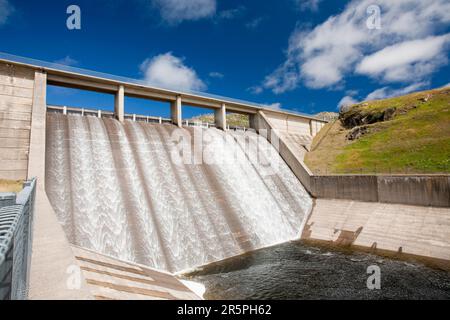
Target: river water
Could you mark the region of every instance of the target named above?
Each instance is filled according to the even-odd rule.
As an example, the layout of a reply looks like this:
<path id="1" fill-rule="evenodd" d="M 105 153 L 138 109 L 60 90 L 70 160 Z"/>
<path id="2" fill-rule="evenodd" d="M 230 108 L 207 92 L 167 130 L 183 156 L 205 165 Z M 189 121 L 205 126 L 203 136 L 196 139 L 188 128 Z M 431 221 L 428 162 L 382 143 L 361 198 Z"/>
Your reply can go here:
<path id="1" fill-rule="evenodd" d="M 186 279 L 202 283 L 206 288 L 204 299 L 450 299 L 450 272 L 431 268 L 417 262 L 408 262 L 390 259 L 370 254 L 339 250 L 332 248 L 309 245 L 301 242 L 290 242 L 249 253 L 204 267 L 184 276 Z M 367 280 L 374 272 L 367 273 L 368 266 L 378 266 L 380 273 L 380 289 L 368 289 Z M 371 277 L 370 285 L 375 283 Z"/>

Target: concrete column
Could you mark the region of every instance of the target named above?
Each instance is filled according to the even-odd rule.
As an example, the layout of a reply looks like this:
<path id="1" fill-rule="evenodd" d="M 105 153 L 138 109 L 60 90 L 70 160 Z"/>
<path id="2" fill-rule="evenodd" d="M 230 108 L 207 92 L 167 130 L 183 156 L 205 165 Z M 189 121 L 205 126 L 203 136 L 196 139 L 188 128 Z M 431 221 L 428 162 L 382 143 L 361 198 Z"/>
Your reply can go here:
<path id="1" fill-rule="evenodd" d="M 173 124 L 177 125 L 179 127 L 183 126 L 182 125 L 182 111 L 181 109 L 182 105 L 181 96 L 177 96 L 176 100 L 171 103 L 171 117 Z"/>
<path id="2" fill-rule="evenodd" d="M 46 109 L 47 105 L 46 101 L 47 81 L 47 73 L 40 71 L 36 71 L 35 75 L 33 93 L 32 111 L 31 120 L 30 145 L 28 163 L 28 171 L 27 175 L 29 179 L 36 176 L 39 180 L 39 184 L 43 185 L 45 180 L 45 156 L 46 134 Z"/>
<path id="3" fill-rule="evenodd" d="M 217 128 L 224 130 L 226 130 L 227 126 L 226 115 L 226 105 L 224 104 L 222 104 L 220 108 L 215 110 L 215 124 Z"/>
<path id="4" fill-rule="evenodd" d="M 124 86 L 122 85 L 120 85 L 116 94 L 115 99 L 115 115 L 117 119 L 121 122 L 125 121 L 124 120 Z"/>
<path id="5" fill-rule="evenodd" d="M 249 122 L 250 128 L 252 128 L 256 130 L 257 132 L 260 129 L 259 120 L 260 115 L 257 113 L 255 114 L 250 114 L 249 117 Z"/>

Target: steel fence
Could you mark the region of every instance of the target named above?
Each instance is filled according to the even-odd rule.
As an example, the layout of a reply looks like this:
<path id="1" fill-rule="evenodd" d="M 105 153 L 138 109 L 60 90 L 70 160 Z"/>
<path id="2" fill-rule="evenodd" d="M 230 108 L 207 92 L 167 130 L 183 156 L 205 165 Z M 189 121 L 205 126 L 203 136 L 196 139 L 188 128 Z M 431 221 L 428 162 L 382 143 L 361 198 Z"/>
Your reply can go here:
<path id="1" fill-rule="evenodd" d="M 28 295 L 29 271 L 31 256 L 32 232 L 32 221 L 33 217 L 36 181 L 34 179 L 24 183 L 24 188 L 19 194 L 0 194 L 0 300 L 22 300 L 27 299 Z"/>

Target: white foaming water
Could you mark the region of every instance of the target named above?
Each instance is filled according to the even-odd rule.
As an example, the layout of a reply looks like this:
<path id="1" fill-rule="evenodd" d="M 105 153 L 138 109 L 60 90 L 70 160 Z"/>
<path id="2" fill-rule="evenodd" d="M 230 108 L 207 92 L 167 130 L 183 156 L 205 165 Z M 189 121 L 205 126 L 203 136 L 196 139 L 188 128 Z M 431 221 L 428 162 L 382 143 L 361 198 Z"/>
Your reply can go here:
<path id="1" fill-rule="evenodd" d="M 122 124 L 115 120 L 49 113 L 47 117 L 47 145 L 46 190 L 53 207 L 71 242 L 77 245 L 125 260 L 172 272 L 177 272 L 224 259 L 252 250 L 299 238 L 303 222 L 312 208 L 312 201 L 307 192 L 270 144 L 255 133 L 249 132 L 225 132 L 215 129 L 201 129 L 207 150 L 203 152 L 197 150 L 193 154 L 202 156 L 209 161 L 183 164 L 173 161 L 172 154 L 179 148 L 173 134 L 175 130 L 190 143 L 194 128 L 179 129 L 174 126 L 126 121 Z M 266 164 L 274 161 L 276 165 L 267 170 Z"/>

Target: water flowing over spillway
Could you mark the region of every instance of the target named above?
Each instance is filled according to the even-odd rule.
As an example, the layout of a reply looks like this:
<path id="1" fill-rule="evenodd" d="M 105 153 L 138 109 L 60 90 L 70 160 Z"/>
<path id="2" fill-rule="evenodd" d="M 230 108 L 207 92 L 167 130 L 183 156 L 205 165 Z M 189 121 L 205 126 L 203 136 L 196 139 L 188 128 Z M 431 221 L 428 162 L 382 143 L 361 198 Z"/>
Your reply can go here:
<path id="1" fill-rule="evenodd" d="M 173 272 L 184 270 L 237 255 L 252 250 L 299 238 L 304 221 L 312 206 L 312 200 L 301 184 L 269 143 L 254 132 L 222 131 L 214 128 L 202 129 L 192 127 L 180 129 L 172 125 L 127 121 L 123 124 L 113 119 L 49 113 L 47 117 L 46 192 L 70 242 L 80 246 L 122 259 Z"/>

